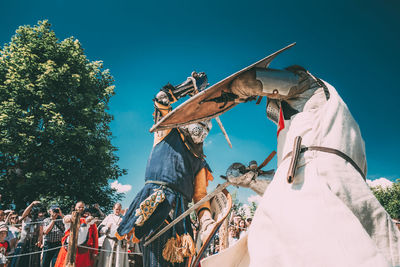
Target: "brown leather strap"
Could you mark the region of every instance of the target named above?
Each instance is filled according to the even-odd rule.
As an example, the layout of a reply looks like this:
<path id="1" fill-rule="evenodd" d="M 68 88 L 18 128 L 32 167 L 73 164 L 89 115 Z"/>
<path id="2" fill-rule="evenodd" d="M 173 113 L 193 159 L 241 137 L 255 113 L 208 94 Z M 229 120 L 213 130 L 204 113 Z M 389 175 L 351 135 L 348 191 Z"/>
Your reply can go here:
<path id="1" fill-rule="evenodd" d="M 204 207 L 200 208 L 197 212 L 197 216 L 199 217 L 200 213 L 205 210 L 208 210 L 211 214 L 211 212 L 210 208 L 206 207 Z"/>
<path id="2" fill-rule="evenodd" d="M 276 154 L 276 151 L 272 151 L 270 154 L 264 161 L 261 165 L 257 167 L 257 170 L 260 170 L 268 164 Z"/>
<path id="3" fill-rule="evenodd" d="M 366 180 L 366 176 L 365 175 L 361 169 L 349 156 L 342 152 L 336 149 L 326 147 L 316 146 L 310 146 L 308 147 L 303 147 L 300 149 L 300 153 L 303 153 L 307 151 L 311 151 L 311 150 L 324 152 L 333 154 L 337 155 L 341 157 L 350 163 L 360 174 L 363 178 L 365 180 Z M 284 160 L 292 155 L 292 152 L 287 153 L 285 156 L 282 160 Z"/>
<path id="4" fill-rule="evenodd" d="M 263 97 L 264 96 L 259 96 L 257 100 L 256 105 L 259 105 L 260 104 Z"/>

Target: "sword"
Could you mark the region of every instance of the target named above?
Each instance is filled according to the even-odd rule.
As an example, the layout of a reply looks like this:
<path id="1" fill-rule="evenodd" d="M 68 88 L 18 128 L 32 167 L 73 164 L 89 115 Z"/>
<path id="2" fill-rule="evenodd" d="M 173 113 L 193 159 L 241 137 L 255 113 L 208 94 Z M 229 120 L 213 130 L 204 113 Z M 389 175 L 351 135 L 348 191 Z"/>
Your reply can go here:
<path id="1" fill-rule="evenodd" d="M 147 246 L 175 225 L 187 216 L 192 212 L 198 208 L 203 204 L 219 193 L 228 186 L 232 184 L 228 181 L 224 183 L 219 185 L 218 185 L 216 189 L 212 192 L 208 194 L 203 198 L 179 216 L 169 224 L 162 229 L 156 234 L 147 240 L 145 241 L 144 246 Z"/>
<path id="2" fill-rule="evenodd" d="M 215 116 L 215 119 L 217 122 L 224 136 L 227 141 L 229 146 L 231 147 L 229 148 L 232 148 L 232 144 L 231 143 L 228 135 L 224 128 L 220 119 L 218 115 L 216 118 Z"/>

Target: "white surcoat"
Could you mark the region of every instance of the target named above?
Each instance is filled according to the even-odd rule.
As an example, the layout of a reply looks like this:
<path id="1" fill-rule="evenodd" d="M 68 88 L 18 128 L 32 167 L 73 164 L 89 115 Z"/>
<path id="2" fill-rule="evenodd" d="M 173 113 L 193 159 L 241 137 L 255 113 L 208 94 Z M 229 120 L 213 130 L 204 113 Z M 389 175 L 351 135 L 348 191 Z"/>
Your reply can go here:
<path id="1" fill-rule="evenodd" d="M 289 121 L 285 121 L 285 127 L 280 133 L 278 139 L 278 167 L 273 180 L 266 190 L 256 212 L 248 234 L 232 247 L 202 261 L 202 267 L 213 266 L 231 266 L 312 267 L 363 266 L 361 267 L 400 266 L 400 233 L 388 214 L 376 199 L 358 171 L 348 162 L 337 155 L 319 151 L 306 151 L 300 155 L 293 184 L 289 184 L 286 179 L 291 158 L 282 159 L 286 154 L 292 151 L 295 136 L 302 136 L 302 146 L 319 146 L 337 149 L 349 156 L 366 173 L 366 165 L 365 146 L 358 126 L 342 99 L 331 85 L 325 82 L 331 97 L 327 100 L 322 89 L 317 90 L 305 105 L 303 111 L 293 116 Z"/>

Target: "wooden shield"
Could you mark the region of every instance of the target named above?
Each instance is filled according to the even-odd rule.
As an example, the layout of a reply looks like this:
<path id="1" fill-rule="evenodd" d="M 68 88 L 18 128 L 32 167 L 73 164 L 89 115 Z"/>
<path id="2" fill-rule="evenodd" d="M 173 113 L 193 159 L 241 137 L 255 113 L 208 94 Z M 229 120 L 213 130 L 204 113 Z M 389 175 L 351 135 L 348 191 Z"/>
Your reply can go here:
<path id="1" fill-rule="evenodd" d="M 238 103 L 233 100 L 228 101 L 224 103 L 217 103 L 213 101 L 206 101 L 208 100 L 219 97 L 224 93 L 231 93 L 229 86 L 233 79 L 244 72 L 254 67 L 267 68 L 271 62 L 277 55 L 295 45 L 295 42 L 289 45 L 262 59 L 239 71 L 231 75 L 194 96 L 190 98 L 164 117 L 150 129 L 150 132 L 158 131 L 178 127 L 216 117 L 222 114 L 237 105 Z"/>

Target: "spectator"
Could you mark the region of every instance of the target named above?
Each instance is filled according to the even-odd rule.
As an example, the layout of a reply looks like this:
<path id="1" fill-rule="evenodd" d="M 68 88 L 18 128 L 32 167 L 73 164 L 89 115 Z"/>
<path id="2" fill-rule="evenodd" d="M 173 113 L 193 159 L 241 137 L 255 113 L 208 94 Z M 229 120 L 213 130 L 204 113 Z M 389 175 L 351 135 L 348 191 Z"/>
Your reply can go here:
<path id="1" fill-rule="evenodd" d="M 400 230 L 400 219 L 392 219 L 392 220 L 396 225 L 399 230 Z"/>
<path id="2" fill-rule="evenodd" d="M 7 262 L 6 256 L 7 256 L 10 250 L 10 246 L 8 241 L 6 239 L 8 232 L 8 228 L 5 222 L 0 222 L 0 266 L 6 266 Z"/>
<path id="3" fill-rule="evenodd" d="M 101 210 L 99 204 L 98 205 L 97 203 L 93 205 L 94 210 L 95 209 L 99 216 L 98 215 L 99 219 L 104 219 L 106 216 L 105 215 Z M 121 212 L 122 214 L 122 211 Z"/>
<path id="4" fill-rule="evenodd" d="M 43 221 L 45 219 L 46 213 L 45 211 L 40 211 L 38 212 L 37 221 Z"/>
<path id="5" fill-rule="evenodd" d="M 0 210 L 0 222 L 4 222 L 5 220 L 5 212 L 2 210 Z"/>
<path id="6" fill-rule="evenodd" d="M 22 226 L 20 239 L 17 244 L 16 250 L 14 255 L 18 255 L 27 252 L 31 252 L 35 250 L 35 245 L 37 242 L 37 233 L 39 229 L 38 224 L 32 223 L 32 209 L 36 206 L 40 204 L 40 201 L 33 201 L 23 212 L 19 221 L 22 222 Z M 11 267 L 28 266 L 38 265 L 39 261 L 39 256 L 36 254 L 30 256 L 14 257 L 11 263 Z M 38 216 L 33 216 L 34 218 Z"/>
<path id="7" fill-rule="evenodd" d="M 218 236 L 215 236 L 213 243 L 213 254 L 219 253 L 219 247 L 220 241 Z"/>
<path id="8" fill-rule="evenodd" d="M 13 232 L 8 229 L 7 234 L 7 235 L 5 239 L 8 243 L 8 248 L 9 252 L 12 246 L 14 249 L 16 242 L 16 237 Z M 1 224 L 3 221 L 7 226 L 11 213 L 13 212 L 10 210 L 4 210 L 6 211 L 0 210 L 0 220 Z"/>
<path id="9" fill-rule="evenodd" d="M 10 255 L 12 252 L 13 254 L 16 247 L 17 243 L 17 242 L 19 239 L 21 234 L 21 230 L 17 227 L 18 219 L 18 214 L 15 214 L 14 211 L 11 211 L 9 216 L 7 217 L 6 222 L 7 224 L 8 222 L 8 231 L 9 233 L 7 237 L 7 240 L 10 244 Z"/>
<path id="10" fill-rule="evenodd" d="M 83 213 L 82 217 L 86 218 L 92 216 L 92 210 L 91 212 L 90 208 L 85 208 L 83 212 Z"/>
<path id="11" fill-rule="evenodd" d="M 113 213 L 107 216 L 102 222 L 99 227 L 100 234 L 104 234 L 104 241 L 102 247 L 103 251 L 100 253 L 99 258 L 97 264 L 98 267 L 107 266 L 111 266 L 120 267 L 129 266 L 128 257 L 127 253 L 119 253 L 122 252 L 126 252 L 127 245 L 125 240 L 120 240 L 116 239 L 115 234 L 118 227 L 122 219 L 121 213 L 122 207 L 121 203 L 116 203 L 113 208 Z"/>
<path id="12" fill-rule="evenodd" d="M 238 233 L 239 229 L 239 223 L 241 219 L 241 216 L 235 216 L 233 222 L 233 224 L 232 224 L 235 228 L 236 233 Z"/>
<path id="13" fill-rule="evenodd" d="M 247 218 L 246 220 L 246 224 L 247 228 L 249 228 L 252 222 L 252 218 Z"/>
<path id="14" fill-rule="evenodd" d="M 97 227 L 94 222 L 94 218 L 90 216 L 88 217 L 84 217 L 85 204 L 81 200 L 75 204 L 75 211 L 81 214 L 79 231 L 78 234 L 78 246 L 76 254 L 75 267 L 86 267 L 93 266 L 95 257 L 98 252 L 98 236 Z M 64 267 L 66 263 L 67 250 L 64 246 L 60 249 L 55 266 L 58 267 Z M 66 215 L 63 220 L 66 228 L 67 229 L 63 238 L 62 239 L 62 244 L 65 245 L 70 234 L 70 226 L 72 219 L 70 215 Z"/>
<path id="15" fill-rule="evenodd" d="M 247 230 L 246 225 L 246 223 L 244 219 L 240 219 L 238 224 L 238 228 L 237 232 L 238 230 L 239 239 L 243 237 L 245 234 Z"/>
<path id="16" fill-rule="evenodd" d="M 48 211 L 50 217 L 46 218 L 43 222 L 43 232 L 44 236 L 43 255 L 41 267 L 45 267 L 54 266 L 58 255 L 59 249 L 53 249 L 61 246 L 61 240 L 64 234 L 65 229 L 64 225 L 62 221 L 63 216 L 61 211 L 59 207 L 53 204 Z"/>
<path id="17" fill-rule="evenodd" d="M 214 253 L 215 254 L 219 253 L 220 249 L 219 244 L 218 244 L 215 246 Z"/>
<path id="18" fill-rule="evenodd" d="M 8 225 L 13 225 L 15 226 L 18 222 L 18 214 L 16 213 L 13 212 L 15 211 L 12 211 L 9 217 L 8 223 L 10 224 Z"/>
<path id="19" fill-rule="evenodd" d="M 232 226 L 229 226 L 228 230 L 229 234 L 228 241 L 229 247 L 233 246 L 238 240 L 238 235 L 236 229 L 236 227 L 231 225 Z"/>
<path id="20" fill-rule="evenodd" d="M 235 226 L 238 226 L 239 222 L 242 218 L 240 215 L 237 215 L 233 217 L 233 222 Z"/>
<path id="21" fill-rule="evenodd" d="M 6 224 L 10 224 L 9 223 L 11 217 L 14 213 L 14 211 L 12 210 L 5 210 L 4 212 L 5 216 L 5 220 Z"/>

